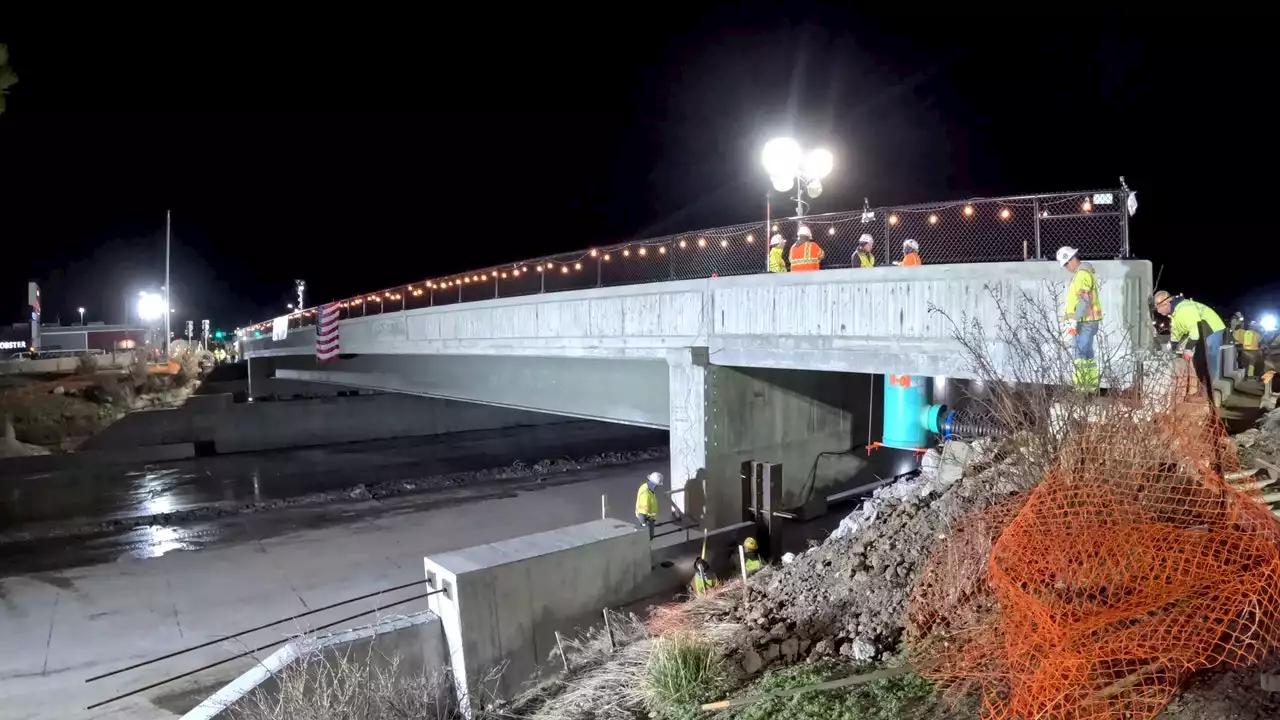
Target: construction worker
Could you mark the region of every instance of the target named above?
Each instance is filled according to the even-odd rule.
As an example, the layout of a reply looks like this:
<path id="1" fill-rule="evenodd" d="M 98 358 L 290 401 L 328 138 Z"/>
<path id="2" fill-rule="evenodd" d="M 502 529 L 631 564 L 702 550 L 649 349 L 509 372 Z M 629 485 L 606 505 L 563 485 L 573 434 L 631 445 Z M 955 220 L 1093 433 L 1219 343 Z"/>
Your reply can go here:
<path id="1" fill-rule="evenodd" d="M 876 263 L 873 253 L 874 240 L 870 234 L 864 233 L 859 237 L 857 249 L 852 258 L 851 266 L 855 268 L 865 268 L 874 267 Z"/>
<path id="2" fill-rule="evenodd" d="M 900 261 L 895 261 L 893 265 L 906 266 L 922 266 L 922 261 L 918 253 L 919 249 L 919 245 L 917 241 L 913 239 L 906 239 L 903 244 L 903 259 Z"/>
<path id="3" fill-rule="evenodd" d="M 785 238 L 780 234 L 774 234 L 770 241 L 770 247 L 768 255 L 768 272 L 773 273 L 784 273 L 788 271 L 783 248 L 785 244 Z"/>
<path id="4" fill-rule="evenodd" d="M 1098 296 L 1098 286 L 1092 265 L 1079 260 L 1079 249 L 1064 245 L 1056 252 L 1056 260 L 1074 276 L 1067 290 L 1064 306 L 1064 324 L 1068 336 L 1074 341 L 1074 361 L 1073 382 L 1078 388 L 1088 391 L 1095 391 L 1100 383 L 1095 351 L 1096 336 L 1102 319 L 1102 311 Z"/>
<path id="5" fill-rule="evenodd" d="M 636 499 L 635 512 L 639 524 L 643 527 L 651 527 L 658 521 L 658 501 L 655 489 L 662 485 L 663 477 L 660 472 L 653 472 L 648 475 L 645 483 L 641 484 L 638 490 Z"/>
<path id="6" fill-rule="evenodd" d="M 1226 325 L 1212 308 L 1188 298 L 1174 297 L 1164 290 L 1154 293 L 1153 300 L 1156 311 L 1170 318 L 1170 333 L 1172 342 L 1176 343 L 1185 360 L 1192 361 L 1196 349 L 1203 338 L 1207 374 L 1197 373 L 1206 392 L 1211 396 L 1213 383 L 1220 375 L 1221 346 Z"/>
<path id="7" fill-rule="evenodd" d="M 1241 313 L 1236 313 L 1232 318 L 1232 337 L 1237 349 L 1238 364 L 1246 369 L 1246 377 L 1254 377 L 1257 373 L 1258 368 L 1262 365 L 1261 334 L 1257 329 L 1257 321 L 1251 322 L 1247 328 L 1244 325 L 1244 319 Z"/>
<path id="8" fill-rule="evenodd" d="M 718 586 L 718 581 L 708 562 L 703 557 L 699 557 L 694 560 L 693 592 L 695 596 L 703 596 L 710 590 Z"/>
<path id="9" fill-rule="evenodd" d="M 763 565 L 758 550 L 758 544 L 754 537 L 748 537 L 742 544 L 745 557 L 745 570 L 748 577 L 759 571 Z"/>
<path id="10" fill-rule="evenodd" d="M 791 272 L 797 272 L 816 271 L 820 269 L 820 264 L 825 255 L 822 249 L 812 238 L 811 230 L 806 225 L 801 225 L 797 232 L 797 240 L 792 246 L 789 252 L 789 256 Z"/>

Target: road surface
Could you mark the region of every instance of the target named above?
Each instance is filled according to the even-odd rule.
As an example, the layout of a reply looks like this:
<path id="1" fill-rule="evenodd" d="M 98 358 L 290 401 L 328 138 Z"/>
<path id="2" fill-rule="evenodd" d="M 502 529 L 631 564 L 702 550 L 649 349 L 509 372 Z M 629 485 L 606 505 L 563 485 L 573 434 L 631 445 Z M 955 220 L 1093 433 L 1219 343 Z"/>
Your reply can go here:
<path id="1" fill-rule="evenodd" d="M 1 518 L 10 541 L 0 543 L 0 720 L 61 720 L 80 718 L 174 719 L 253 663 L 246 658 L 90 711 L 89 705 L 365 610 L 374 610 L 424 591 L 417 585 L 298 619 L 297 615 L 340 601 L 423 580 L 422 556 L 590 521 L 601 517 L 601 495 L 607 496 L 610 517 L 632 519 L 635 489 L 648 473 L 668 467 L 665 458 L 622 465 L 477 482 L 455 479 L 435 489 L 383 498 L 347 498 L 346 487 L 395 485 L 433 475 L 662 444 L 665 432 L 591 423 L 457 434 L 438 439 L 372 442 L 313 449 L 204 458 L 133 469 L 107 468 L 79 476 L 5 477 L 0 481 Z M 297 618 L 278 626 L 86 685 L 87 678 L 283 618 Z M 425 599 L 391 609 L 403 615 L 426 608 Z M 138 524 L 157 513 L 169 513 L 163 525 Z M 372 622 L 376 613 L 342 624 L 350 628 Z M 105 521 L 106 530 L 85 534 L 84 525 Z M 15 543 L 11 537 L 38 527 L 32 538 Z"/>
<path id="2" fill-rule="evenodd" d="M 245 670 L 253 661 L 245 658 L 185 680 L 89 711 L 88 705 L 367 609 L 375 609 L 423 591 L 418 586 L 321 613 L 88 685 L 85 678 L 343 600 L 423 579 L 422 556 L 599 519 L 602 493 L 608 498 L 611 517 L 630 517 L 636 488 L 648 472 L 666 467 L 666 459 L 625 466 L 581 471 L 559 479 L 569 483 L 517 492 L 430 509 L 424 497 L 400 498 L 378 511 L 352 508 L 344 521 L 316 529 L 288 530 L 276 536 L 224 542 L 196 552 L 172 552 L 151 558 L 127 557 L 113 563 L 0 578 L 0 720 L 60 720 L 90 718 L 143 720 L 176 718 L 216 688 Z M 397 614 L 425 609 L 425 599 L 394 608 Z M 367 624 L 375 614 L 347 626 Z"/>

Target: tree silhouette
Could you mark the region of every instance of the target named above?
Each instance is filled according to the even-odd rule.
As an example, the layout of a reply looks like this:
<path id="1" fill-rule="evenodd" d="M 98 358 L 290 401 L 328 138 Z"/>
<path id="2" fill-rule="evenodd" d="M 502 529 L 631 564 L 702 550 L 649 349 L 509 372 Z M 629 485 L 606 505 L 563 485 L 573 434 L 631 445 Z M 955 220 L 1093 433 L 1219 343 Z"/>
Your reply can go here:
<path id="1" fill-rule="evenodd" d="M 5 44 L 0 44 L 0 115 L 5 111 L 5 95 L 10 87 L 18 82 L 18 77 L 15 71 L 10 67 L 8 49 Z"/>

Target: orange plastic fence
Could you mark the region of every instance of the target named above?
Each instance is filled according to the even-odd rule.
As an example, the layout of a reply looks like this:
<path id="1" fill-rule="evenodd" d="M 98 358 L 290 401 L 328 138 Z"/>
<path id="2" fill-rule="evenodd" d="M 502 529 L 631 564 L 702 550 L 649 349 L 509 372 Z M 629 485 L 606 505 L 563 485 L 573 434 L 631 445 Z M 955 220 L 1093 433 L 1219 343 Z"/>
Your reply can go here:
<path id="1" fill-rule="evenodd" d="M 1157 716 L 1189 673 L 1222 663 L 1253 663 L 1280 647 L 1280 525 L 1264 505 L 1228 486 L 1222 476 L 1238 467 L 1233 446 L 1206 403 L 1180 400 L 1172 409 L 1153 418 L 1122 411 L 1075 429 L 1045 480 L 1028 495 L 969 520 L 930 559 L 909 605 L 908 638 L 926 675 L 954 693 L 981 692 L 985 718 L 1142 719 Z"/>

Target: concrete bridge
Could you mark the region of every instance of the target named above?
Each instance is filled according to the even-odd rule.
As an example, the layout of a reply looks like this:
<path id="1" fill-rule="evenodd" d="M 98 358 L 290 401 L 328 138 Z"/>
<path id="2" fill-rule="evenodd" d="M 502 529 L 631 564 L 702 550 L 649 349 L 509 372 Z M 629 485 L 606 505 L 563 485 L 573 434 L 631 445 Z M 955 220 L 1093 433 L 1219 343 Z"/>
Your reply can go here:
<path id="1" fill-rule="evenodd" d="M 579 290 L 397 311 L 340 321 L 342 358 L 319 365 L 315 359 L 315 332 L 310 326 L 290 330 L 285 340 L 258 337 L 244 342 L 251 376 L 391 391 L 669 429 L 673 490 L 695 480 L 688 508 L 705 507 L 712 528 L 738 520 L 740 462 L 751 459 L 784 463 L 786 492 L 795 503 L 807 489 L 850 476 L 849 460 L 818 468 L 819 455 L 847 453 L 850 448 L 878 437 L 877 375 L 886 373 L 928 376 L 935 379 L 972 377 L 950 321 L 930 308 L 943 309 L 952 319 L 976 321 L 991 340 L 993 356 L 1000 356 L 1000 305 L 1014 306 L 1025 296 L 1041 299 L 1055 313 L 1069 277 L 1056 262 L 1033 261 L 750 275 Z M 1153 288 L 1149 261 L 1094 261 L 1105 318 L 1103 332 L 1123 343 L 1144 344 L 1150 339 L 1146 305 Z"/>

